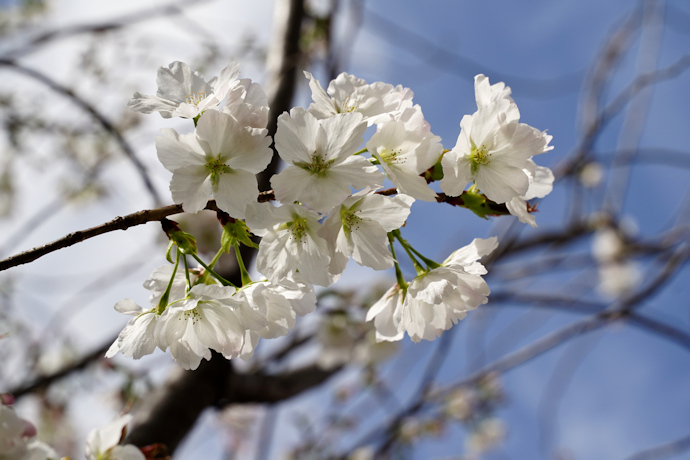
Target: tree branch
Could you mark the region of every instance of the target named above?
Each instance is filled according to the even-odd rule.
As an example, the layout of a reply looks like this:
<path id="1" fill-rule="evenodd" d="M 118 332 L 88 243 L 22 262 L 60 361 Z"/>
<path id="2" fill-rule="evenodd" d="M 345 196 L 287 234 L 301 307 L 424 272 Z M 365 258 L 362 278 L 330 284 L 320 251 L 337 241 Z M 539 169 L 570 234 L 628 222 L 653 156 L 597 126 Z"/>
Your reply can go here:
<path id="1" fill-rule="evenodd" d="M 95 24 L 80 24 L 44 32 L 32 38 L 26 43 L 6 53 L 4 57 L 15 58 L 31 53 L 39 47 L 53 41 L 87 33 L 101 33 L 126 27 L 140 22 L 144 22 L 159 17 L 172 16 L 182 13 L 183 9 L 189 7 L 208 2 L 209 0 L 183 0 L 121 16 L 112 20 Z"/>
<path id="2" fill-rule="evenodd" d="M 148 192 L 151 196 L 156 206 L 162 203 L 160 197 L 148 175 L 146 168 L 137 157 L 133 149 L 114 125 L 92 105 L 79 96 L 72 90 L 62 85 L 40 72 L 23 66 L 10 59 L 0 58 L 0 67 L 4 66 L 29 77 L 42 83 L 56 92 L 68 98 L 76 105 L 86 112 L 90 114 L 95 121 L 109 134 L 110 134 L 133 165 L 139 174 Z"/>

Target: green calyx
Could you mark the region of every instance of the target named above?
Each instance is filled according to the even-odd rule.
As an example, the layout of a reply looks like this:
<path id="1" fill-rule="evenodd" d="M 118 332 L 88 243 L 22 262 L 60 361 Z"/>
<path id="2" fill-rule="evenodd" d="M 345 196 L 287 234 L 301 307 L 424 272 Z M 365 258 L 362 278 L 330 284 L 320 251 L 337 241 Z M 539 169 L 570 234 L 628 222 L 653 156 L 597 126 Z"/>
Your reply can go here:
<path id="1" fill-rule="evenodd" d="M 492 209 L 485 195 L 481 193 L 479 193 L 475 186 L 470 188 L 470 189 L 462 193 L 461 197 L 465 207 L 470 210 L 483 219 L 488 219 L 488 215 L 495 215 L 496 211 Z"/>
<path id="2" fill-rule="evenodd" d="M 172 263 L 170 256 L 170 252 L 173 244 L 177 246 L 179 250 L 182 254 L 197 254 L 197 249 L 196 240 L 194 236 L 181 230 L 177 224 L 178 223 L 165 218 L 161 220 L 162 227 L 170 241 L 166 256 L 167 260 Z"/>
<path id="3" fill-rule="evenodd" d="M 423 173 L 425 180 L 429 183 L 442 180 L 444 176 L 443 169 L 440 157 L 436 164 L 435 164 L 430 168 Z"/>
<path id="4" fill-rule="evenodd" d="M 230 248 L 243 244 L 249 247 L 258 248 L 258 245 L 251 240 L 251 232 L 244 221 L 234 219 L 223 225 L 223 231 L 221 237 L 221 248 L 226 253 L 230 253 Z"/>

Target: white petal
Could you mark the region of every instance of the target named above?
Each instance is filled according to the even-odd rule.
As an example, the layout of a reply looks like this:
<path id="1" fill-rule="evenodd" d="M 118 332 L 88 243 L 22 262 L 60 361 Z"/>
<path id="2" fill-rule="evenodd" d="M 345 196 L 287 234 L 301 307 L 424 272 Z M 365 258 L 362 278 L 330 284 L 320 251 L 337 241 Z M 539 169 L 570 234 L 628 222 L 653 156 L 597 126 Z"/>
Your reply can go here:
<path id="1" fill-rule="evenodd" d="M 247 205 L 256 201 L 258 194 L 258 187 L 256 175 L 250 172 L 239 170 L 234 170 L 220 175 L 217 186 L 213 190 L 214 195 L 218 208 L 226 212 L 232 217 L 242 219 L 245 217 L 245 212 Z"/>
<path id="2" fill-rule="evenodd" d="M 210 175 L 208 169 L 204 166 L 191 166 L 178 169 L 174 171 L 170 186 L 174 203 L 182 203 L 184 212 L 195 213 L 203 209 L 211 197 L 212 189 Z"/>
<path id="3" fill-rule="evenodd" d="M 183 135 L 179 135 L 175 130 L 166 128 L 161 130 L 161 135 L 156 137 L 156 146 L 158 158 L 167 170 L 173 172 L 181 167 L 204 165 L 206 162 L 205 153 L 197 141 L 194 134 Z"/>
<path id="4" fill-rule="evenodd" d="M 312 115 L 300 107 L 296 107 L 290 110 L 289 116 L 286 112 L 282 114 L 278 117 L 278 123 L 277 132 L 275 136 L 275 146 L 281 158 L 288 163 L 302 162 L 311 163 L 313 154 L 316 149 L 316 138 L 320 125 L 317 119 Z"/>

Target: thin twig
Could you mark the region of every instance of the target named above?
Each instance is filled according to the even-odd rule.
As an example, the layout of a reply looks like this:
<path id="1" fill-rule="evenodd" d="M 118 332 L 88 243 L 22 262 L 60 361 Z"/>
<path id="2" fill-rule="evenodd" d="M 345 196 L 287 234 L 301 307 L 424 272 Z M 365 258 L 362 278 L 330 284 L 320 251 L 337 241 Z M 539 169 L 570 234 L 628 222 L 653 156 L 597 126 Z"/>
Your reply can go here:
<path id="1" fill-rule="evenodd" d="M 647 450 L 641 451 L 626 458 L 626 460 L 659 460 L 671 457 L 690 450 L 690 434 L 687 435 L 673 441 L 656 446 Z"/>
<path id="2" fill-rule="evenodd" d="M 90 33 L 101 33 L 119 29 L 142 22 L 148 21 L 155 18 L 181 14 L 185 8 L 208 2 L 210 0 L 183 0 L 121 16 L 110 21 L 93 24 L 80 24 L 44 32 L 32 38 L 26 43 L 4 54 L 6 58 L 16 58 L 30 53 L 36 51 L 39 47 L 54 41 L 78 35 Z"/>
<path id="3" fill-rule="evenodd" d="M 5 66 L 17 72 L 30 77 L 42 83 L 56 92 L 68 98 L 76 105 L 86 112 L 90 114 L 95 121 L 109 134 L 110 134 L 133 165 L 139 174 L 148 192 L 151 196 L 155 205 L 159 205 L 162 201 L 151 180 L 145 167 L 138 158 L 133 149 L 114 125 L 91 104 L 79 96 L 71 89 L 62 85 L 44 74 L 33 69 L 28 68 L 21 65 L 12 60 L 0 58 L 0 66 Z"/>

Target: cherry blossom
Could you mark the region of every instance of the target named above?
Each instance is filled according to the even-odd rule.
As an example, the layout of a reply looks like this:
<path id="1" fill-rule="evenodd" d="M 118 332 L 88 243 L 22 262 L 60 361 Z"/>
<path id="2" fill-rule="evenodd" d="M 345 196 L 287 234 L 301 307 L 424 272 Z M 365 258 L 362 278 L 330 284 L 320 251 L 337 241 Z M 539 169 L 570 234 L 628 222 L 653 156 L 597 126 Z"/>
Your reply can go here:
<path id="1" fill-rule="evenodd" d="M 181 135 L 171 129 L 163 129 L 156 139 L 158 158 L 173 175 L 170 185 L 173 199 L 176 203 L 182 203 L 185 212 L 195 213 L 203 209 L 209 199 L 213 196 L 219 208 L 236 218 L 243 218 L 246 206 L 255 201 L 258 194 L 256 174 L 262 171 L 271 160 L 270 139 L 263 130 L 256 132 L 243 126 L 231 115 L 214 111 L 208 111 L 199 119 L 195 133 Z"/>
<path id="2" fill-rule="evenodd" d="M 350 186 L 360 189 L 365 187 L 380 188 L 384 179 L 383 174 L 365 158 L 352 155 L 362 143 L 362 136 L 366 129 L 360 113 L 344 113 L 319 121 L 311 114 L 302 108 L 296 107 L 291 110 L 289 114 L 284 113 L 278 119 L 278 129 L 275 137 L 276 147 L 281 158 L 290 165 L 270 180 L 277 199 L 285 203 L 299 201 L 320 212 L 326 213 L 352 193 Z"/>
<path id="3" fill-rule="evenodd" d="M 157 345 L 153 335 L 159 316 L 157 309 L 159 303 L 170 282 L 173 272 L 173 265 L 167 265 L 156 268 L 142 286 L 152 292 L 149 298 L 152 308 L 147 309 L 140 306 L 130 299 L 125 299 L 117 303 L 114 308 L 121 313 L 134 316 L 120 333 L 105 355 L 109 358 L 115 356 L 119 350 L 124 356 L 139 359 L 143 356 L 153 353 Z M 168 304 L 183 299 L 186 295 L 186 278 L 183 270 L 177 270 L 171 284 L 168 296 Z M 193 271 L 190 275 L 190 281 L 195 283 L 197 276 Z"/>
<path id="4" fill-rule="evenodd" d="M 88 435 L 86 440 L 85 455 L 87 460 L 99 460 L 103 459 L 116 460 L 145 460 L 145 456 L 138 448 L 133 445 L 118 445 L 124 436 L 123 431 L 132 418 L 131 414 L 127 414 L 117 418 L 104 427 L 92 430 Z"/>
<path id="5" fill-rule="evenodd" d="M 364 80 L 343 72 L 330 82 L 327 93 L 317 80 L 308 72 L 303 72 L 310 81 L 309 85 L 312 92 L 313 101 L 308 110 L 318 119 L 328 118 L 340 113 L 347 113 L 354 112 L 361 113 L 369 126 L 382 121 L 387 121 L 390 115 L 396 115 L 406 108 L 412 105 L 413 92 L 408 88 L 404 88 L 400 85 L 396 86 L 381 82 L 369 84 Z"/>
<path id="6" fill-rule="evenodd" d="M 135 92 L 128 105 L 130 109 L 144 113 L 149 113 L 157 111 L 165 118 L 176 116 L 187 118 L 195 118 L 200 115 L 206 110 L 217 107 L 233 87 L 238 83 L 239 70 L 239 64 L 233 62 L 221 71 L 220 76 L 207 82 L 196 72 L 183 62 L 175 61 L 168 66 L 159 68 L 157 78 L 158 89 L 155 96 L 148 96 Z"/>
<path id="7" fill-rule="evenodd" d="M 520 114 L 516 104 L 510 96 L 510 89 L 502 83 L 491 85 L 484 75 L 478 75 L 475 79 L 475 93 L 478 109 L 474 114 L 464 116 L 460 124 L 461 130 L 455 147 L 444 155 L 442 162 L 444 177 L 441 183 L 441 189 L 450 196 L 459 196 L 463 191 L 466 184 L 473 182 L 488 198 L 497 203 L 506 203 L 515 197 L 526 196 L 530 183 L 530 175 L 534 175 L 534 163 L 530 161 L 533 156 L 554 149 L 548 145 L 552 137 L 524 123 L 519 123 Z"/>
<path id="8" fill-rule="evenodd" d="M 527 191 L 524 196 L 515 197 L 505 203 L 510 213 L 518 218 L 522 223 L 526 223 L 533 227 L 537 227 L 536 219 L 532 213 L 530 213 L 527 201 L 536 198 L 542 198 L 549 194 L 553 188 L 554 175 L 549 168 L 538 166 L 536 164 L 526 172 L 531 180 Z"/>
<path id="9" fill-rule="evenodd" d="M 321 227 L 319 214 L 302 206 L 290 204 L 275 207 L 268 203 L 250 205 L 247 210 L 246 223 L 253 233 L 262 237 L 256 261 L 256 269 L 274 283 L 281 284 L 286 279 L 294 281 L 302 281 L 328 287 L 335 279 L 329 273 L 330 256 L 327 241 L 317 234 Z M 299 277 L 295 277 L 298 271 Z"/>
<path id="10" fill-rule="evenodd" d="M 399 195 L 393 198 L 368 192 L 360 193 L 348 198 L 328 216 L 318 233 L 328 241 L 331 252 L 331 261 L 329 269 L 332 274 L 339 274 L 343 272 L 351 255 L 358 264 L 381 270 L 393 267 L 394 261 L 388 248 L 388 240 L 387 233 L 402 226 L 410 213 L 410 207 L 414 201 L 412 197 L 405 195 Z"/>
<path id="11" fill-rule="evenodd" d="M 481 277 L 487 271 L 478 259 L 491 253 L 497 246 L 496 237 L 485 239 L 476 239 L 467 246 L 456 251 L 447 258 L 441 266 L 427 271 L 419 275 L 410 282 L 403 297 L 400 287 L 391 288 L 382 299 L 372 306 L 366 320 L 374 320 L 377 331 L 377 340 L 399 340 L 405 331 L 415 343 L 421 340 L 432 340 L 466 316 L 467 312 L 486 302 L 490 291 L 487 284 Z M 375 320 L 380 316 L 380 321 Z"/>
<path id="12" fill-rule="evenodd" d="M 46 444 L 35 439 L 36 433 L 36 429 L 34 425 L 18 416 L 13 408 L 0 401 L 0 458 L 4 460 L 58 460 L 60 457 L 55 450 Z"/>
<path id="13" fill-rule="evenodd" d="M 428 185 L 426 180 L 420 175 L 433 166 L 441 156 L 443 149 L 439 137 L 432 134 L 422 125 L 410 130 L 411 123 L 399 120 L 388 122 L 380 126 L 378 132 L 374 134 L 366 145 L 367 149 L 381 164 L 387 176 L 397 188 L 400 193 L 404 193 L 420 200 L 427 201 L 435 201 L 436 194 Z M 410 109 L 408 113 L 414 113 L 415 109 Z M 417 112 L 421 115 L 421 111 Z"/>
<path id="14" fill-rule="evenodd" d="M 169 305 L 157 322 L 154 333 L 154 337 L 158 347 L 165 351 L 169 346 L 172 357 L 185 369 L 197 369 L 202 359 L 211 359 L 211 350 L 217 351 L 229 359 L 239 356 L 243 347 L 246 330 L 262 330 L 266 325 L 266 320 L 240 297 L 234 297 L 235 288 L 217 285 L 194 285 L 183 301 Z"/>

